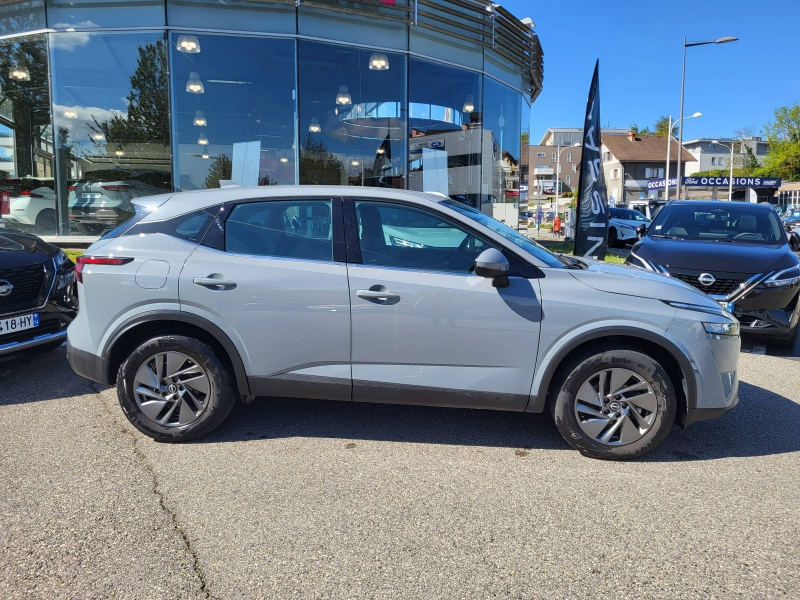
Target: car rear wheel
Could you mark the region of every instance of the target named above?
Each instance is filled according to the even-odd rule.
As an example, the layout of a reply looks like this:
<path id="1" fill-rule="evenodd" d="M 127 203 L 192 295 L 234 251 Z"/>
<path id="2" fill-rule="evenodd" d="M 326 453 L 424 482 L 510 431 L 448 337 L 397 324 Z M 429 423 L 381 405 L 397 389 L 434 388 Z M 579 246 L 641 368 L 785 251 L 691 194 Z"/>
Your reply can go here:
<path id="1" fill-rule="evenodd" d="M 618 244 L 618 238 L 617 233 L 615 228 L 610 228 L 608 234 L 608 247 L 616 247 Z"/>
<path id="2" fill-rule="evenodd" d="M 120 404 L 130 422 L 142 433 L 160 442 L 181 442 L 199 438 L 209 433 L 222 423 L 234 406 L 236 396 L 234 392 L 232 375 L 211 346 L 194 338 L 177 335 L 166 335 L 143 342 L 120 366 L 117 377 L 117 393 Z"/>
<path id="3" fill-rule="evenodd" d="M 78 223 L 77 228 L 80 234 L 85 235 L 98 235 L 102 234 L 106 227 L 105 225 L 96 223 Z"/>
<path id="4" fill-rule="evenodd" d="M 615 347 L 597 347 L 574 358 L 562 371 L 552 390 L 551 409 L 558 429 L 567 442 L 586 456 L 603 459 L 622 460 L 638 458 L 652 451 L 662 443 L 669 433 L 675 417 L 677 404 L 674 386 L 662 366 L 651 357 L 633 348 Z"/>
<path id="5" fill-rule="evenodd" d="M 34 233 L 38 235 L 55 235 L 57 232 L 57 225 L 55 213 L 54 209 L 47 209 L 40 211 L 35 220 Z"/>

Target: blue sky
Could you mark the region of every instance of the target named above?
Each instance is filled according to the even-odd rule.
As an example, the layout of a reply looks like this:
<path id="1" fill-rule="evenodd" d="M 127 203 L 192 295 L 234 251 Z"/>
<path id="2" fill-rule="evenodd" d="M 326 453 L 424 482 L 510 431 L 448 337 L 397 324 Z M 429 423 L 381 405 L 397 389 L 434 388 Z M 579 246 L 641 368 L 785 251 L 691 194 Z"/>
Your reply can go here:
<path id="1" fill-rule="evenodd" d="M 528 0 L 504 0 L 501 4 L 519 18 L 532 17 L 545 53 L 545 88 L 532 107 L 531 141 L 537 144 L 548 127 L 581 127 L 594 61 L 600 59 L 601 122 L 612 127 L 651 126 L 661 115 L 679 115 L 682 44 L 685 35 L 689 41 L 713 40 L 725 36 L 739 37 L 738 42 L 689 48 L 687 58 L 686 97 L 685 114 L 702 111 L 703 117 L 686 121 L 683 139 L 731 136 L 737 127 L 752 126 L 759 135 L 762 126 L 773 117 L 775 107 L 800 103 L 800 0 L 692 0 L 673 0 L 666 2 L 615 0 L 603 3 L 586 0 L 535 2 Z"/>

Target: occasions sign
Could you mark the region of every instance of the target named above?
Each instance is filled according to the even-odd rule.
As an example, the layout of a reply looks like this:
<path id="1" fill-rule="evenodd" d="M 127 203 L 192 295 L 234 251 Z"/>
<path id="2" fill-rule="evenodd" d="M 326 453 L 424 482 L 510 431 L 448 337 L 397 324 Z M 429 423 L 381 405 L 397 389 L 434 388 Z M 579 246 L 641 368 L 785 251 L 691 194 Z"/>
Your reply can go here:
<path id="1" fill-rule="evenodd" d="M 780 188 L 782 179 L 778 178 L 746 177 L 734 177 L 731 184 L 735 187 L 766 188 Z M 682 177 L 682 185 L 689 187 L 729 187 L 731 180 L 729 177 Z M 656 180 L 648 181 L 648 189 L 663 189 L 665 186 L 663 178 Z M 670 186 L 675 186 L 677 182 L 676 178 L 670 178 Z"/>

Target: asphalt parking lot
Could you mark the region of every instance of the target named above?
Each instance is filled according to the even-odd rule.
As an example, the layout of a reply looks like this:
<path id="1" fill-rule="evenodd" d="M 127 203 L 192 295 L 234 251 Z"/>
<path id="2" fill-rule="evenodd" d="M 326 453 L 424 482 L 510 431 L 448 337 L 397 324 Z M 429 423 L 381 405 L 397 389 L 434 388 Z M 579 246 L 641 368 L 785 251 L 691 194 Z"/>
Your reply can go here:
<path id="1" fill-rule="evenodd" d="M 548 415 L 540 415 L 298 400 L 259 400 L 250 408 L 237 408 L 226 423 L 203 441 L 181 445 L 157 444 L 137 433 L 122 417 L 113 390 L 76 377 L 66 364 L 64 349 L 0 370 L 0 598 L 590 598 L 800 597 L 800 350 L 775 356 L 750 343 L 741 357 L 740 405 L 721 420 L 694 425 L 682 433 L 677 427 L 659 451 L 635 463 L 610 463 L 582 458 L 560 438 Z"/>

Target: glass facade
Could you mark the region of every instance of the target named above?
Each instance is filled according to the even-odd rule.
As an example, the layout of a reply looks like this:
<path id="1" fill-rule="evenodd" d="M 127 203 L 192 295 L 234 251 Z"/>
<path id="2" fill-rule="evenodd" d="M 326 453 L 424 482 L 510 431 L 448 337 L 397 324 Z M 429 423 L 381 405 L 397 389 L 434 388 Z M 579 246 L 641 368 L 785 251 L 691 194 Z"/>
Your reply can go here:
<path id="1" fill-rule="evenodd" d="M 524 68 L 506 62 L 492 51 L 491 12 L 470 17 L 462 5 L 457 16 L 445 0 L 436 0 L 438 21 L 420 13 L 418 27 L 412 1 L 375 4 L 337 0 L 316 0 L 314 6 L 269 0 L 30 0 L 0 5 L 0 187 L 11 194 L 11 213 L 2 216 L 3 226 L 49 236 L 97 237 L 132 216 L 134 199 L 160 193 L 219 187 L 224 179 L 245 185 L 323 184 L 367 186 L 437 192 L 491 214 L 499 204 L 523 207 L 526 199 L 528 126 L 531 90 L 525 86 Z M 437 26 L 452 13 L 445 30 Z"/>

